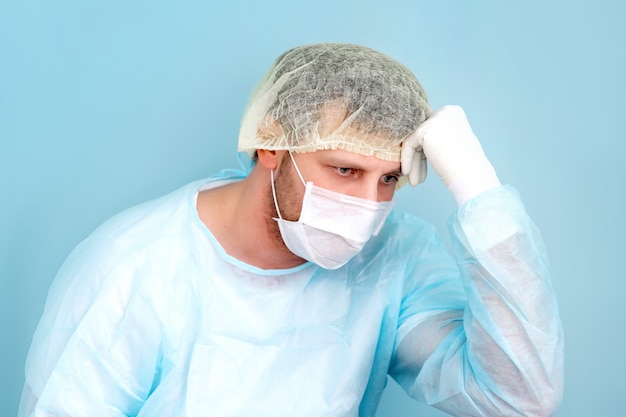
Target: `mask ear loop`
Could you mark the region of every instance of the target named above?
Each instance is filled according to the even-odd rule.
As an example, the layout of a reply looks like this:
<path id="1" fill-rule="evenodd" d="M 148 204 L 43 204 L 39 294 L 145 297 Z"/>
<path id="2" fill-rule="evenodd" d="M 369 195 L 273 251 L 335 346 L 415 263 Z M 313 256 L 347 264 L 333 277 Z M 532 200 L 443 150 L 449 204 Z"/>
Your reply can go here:
<path id="1" fill-rule="evenodd" d="M 274 169 L 270 170 L 271 184 L 273 198 L 275 206 L 279 219 L 282 220 L 282 218 L 278 205 L 274 181 Z M 299 169 L 295 161 L 295 159 L 291 151 L 288 151 L 295 169 L 304 186 L 306 187 L 306 183 L 303 178 Z"/>
<path id="2" fill-rule="evenodd" d="M 295 161 L 295 159 L 291 151 L 288 151 L 289 154 L 293 163 L 295 169 L 304 186 L 306 187 L 306 183 L 302 176 L 300 171 Z"/>

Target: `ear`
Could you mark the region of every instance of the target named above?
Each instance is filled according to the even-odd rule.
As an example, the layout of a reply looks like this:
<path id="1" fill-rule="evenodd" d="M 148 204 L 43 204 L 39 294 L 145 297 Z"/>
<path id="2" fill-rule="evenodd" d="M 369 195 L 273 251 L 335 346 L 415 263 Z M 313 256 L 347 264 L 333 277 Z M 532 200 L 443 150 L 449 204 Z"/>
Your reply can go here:
<path id="1" fill-rule="evenodd" d="M 269 115 L 265 115 L 258 126 L 256 134 L 261 143 L 267 142 L 268 143 L 274 143 L 276 139 L 282 136 L 283 134 L 282 130 L 278 122 L 272 119 Z M 256 149 L 257 157 L 257 162 L 261 164 L 264 168 L 271 170 L 277 170 L 286 151 L 279 151 L 263 149 Z"/>
<path id="2" fill-rule="evenodd" d="M 269 170 L 276 170 L 280 165 L 281 160 L 285 153 L 285 151 L 280 151 L 261 149 L 257 150 L 258 161 L 263 167 Z"/>

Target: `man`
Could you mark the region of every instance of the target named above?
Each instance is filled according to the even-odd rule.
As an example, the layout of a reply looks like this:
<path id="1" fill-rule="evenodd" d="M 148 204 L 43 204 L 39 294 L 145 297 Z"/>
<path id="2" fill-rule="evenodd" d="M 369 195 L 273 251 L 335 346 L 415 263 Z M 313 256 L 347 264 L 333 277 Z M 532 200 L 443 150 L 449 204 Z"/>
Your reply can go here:
<path id="1" fill-rule="evenodd" d="M 52 288 L 28 358 L 26 383 L 20 411 L 21 416 L 373 416 L 389 373 L 413 397 L 458 416 L 551 415 L 560 401 L 562 386 L 562 331 L 541 239 L 513 189 L 501 185 L 460 107 L 450 106 L 431 113 L 423 90 L 409 69 L 376 51 L 355 45 L 321 44 L 296 47 L 278 58 L 252 96 L 242 122 L 239 147 L 255 160 L 249 172 L 226 171 L 120 214 L 95 231 L 69 256 Z M 450 258 L 434 229 L 425 222 L 392 209 L 395 189 L 407 179 L 414 186 L 425 179 L 426 158 L 460 205 L 449 223 L 457 259 Z"/>

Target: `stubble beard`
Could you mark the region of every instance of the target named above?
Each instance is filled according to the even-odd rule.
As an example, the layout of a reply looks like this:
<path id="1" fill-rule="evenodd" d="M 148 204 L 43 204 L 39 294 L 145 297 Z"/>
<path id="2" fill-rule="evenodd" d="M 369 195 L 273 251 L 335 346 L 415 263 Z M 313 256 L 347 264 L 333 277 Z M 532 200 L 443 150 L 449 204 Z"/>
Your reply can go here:
<path id="1" fill-rule="evenodd" d="M 293 173 L 290 164 L 290 158 L 285 157 L 281 162 L 280 170 L 274 172 L 274 185 L 278 207 L 280 211 L 282 219 L 290 221 L 296 221 L 299 217 L 302 202 L 298 198 L 298 193 L 295 192 Z M 279 218 L 276 208 L 270 183 L 268 190 L 266 207 L 268 215 L 266 219 L 266 225 L 268 233 L 271 238 L 278 246 L 291 253 L 284 243 L 278 223 L 274 218 Z"/>

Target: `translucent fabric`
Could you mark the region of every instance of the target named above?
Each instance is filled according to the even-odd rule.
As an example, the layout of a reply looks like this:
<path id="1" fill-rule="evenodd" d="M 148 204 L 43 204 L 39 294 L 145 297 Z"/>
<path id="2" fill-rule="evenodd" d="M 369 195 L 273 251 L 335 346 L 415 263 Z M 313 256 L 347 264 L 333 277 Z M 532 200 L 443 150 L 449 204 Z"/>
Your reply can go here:
<path id="1" fill-rule="evenodd" d="M 305 152 L 340 149 L 399 163 L 401 142 L 423 122 L 430 111 L 425 92 L 412 72 L 402 64 L 381 53 L 359 45 L 332 43 L 323 43 L 296 47 L 286 52 L 277 59 L 252 93 L 242 120 L 239 138 L 239 150 L 247 152 L 252 156 L 257 149 L 282 150 Z"/>
<path id="2" fill-rule="evenodd" d="M 451 217 L 450 227 L 456 252 L 456 262 L 447 252 L 435 230 L 428 223 L 394 210 L 381 230 L 349 263 L 337 270 L 324 270 L 309 262 L 288 270 L 263 270 L 243 263 L 227 255 L 199 218 L 194 205 L 199 190 L 242 178 L 244 174 L 231 171 L 188 185 L 167 196 L 123 212 L 100 227 L 74 250 L 62 267 L 52 287 L 27 360 L 26 383 L 19 416 L 160 416 L 192 417 L 205 416 L 373 416 L 390 373 L 412 397 L 459 416 L 549 415 L 559 400 L 562 381 L 562 332 L 542 242 L 513 189 L 500 186 L 469 201 Z"/>

